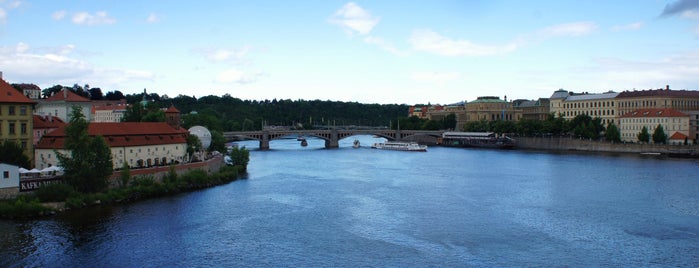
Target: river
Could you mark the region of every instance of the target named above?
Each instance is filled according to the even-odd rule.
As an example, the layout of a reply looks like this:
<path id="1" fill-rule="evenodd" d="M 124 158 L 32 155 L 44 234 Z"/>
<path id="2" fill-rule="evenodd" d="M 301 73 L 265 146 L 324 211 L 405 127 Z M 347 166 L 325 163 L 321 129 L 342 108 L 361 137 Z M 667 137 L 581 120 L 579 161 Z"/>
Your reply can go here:
<path id="1" fill-rule="evenodd" d="M 355 267 L 359 266 L 382 267 L 430 266 L 437 267 L 578 266 L 654 266 L 699 267 L 699 161 L 627 155 L 565 154 L 512 150 L 508 151 L 430 147 L 426 153 L 386 151 L 367 148 L 376 138 L 360 136 L 363 148 L 351 149 L 352 138 L 341 140 L 339 149 L 323 149 L 323 140 L 309 139 L 308 147 L 300 147 L 295 139 L 271 141 L 269 151 L 255 151 L 256 142 L 240 143 L 252 149 L 247 178 L 217 187 L 124 205 L 93 207 L 33 221 L 0 221 L 0 267 L 73 267 L 84 266 L 115 267 L 229 266 L 242 267 Z"/>

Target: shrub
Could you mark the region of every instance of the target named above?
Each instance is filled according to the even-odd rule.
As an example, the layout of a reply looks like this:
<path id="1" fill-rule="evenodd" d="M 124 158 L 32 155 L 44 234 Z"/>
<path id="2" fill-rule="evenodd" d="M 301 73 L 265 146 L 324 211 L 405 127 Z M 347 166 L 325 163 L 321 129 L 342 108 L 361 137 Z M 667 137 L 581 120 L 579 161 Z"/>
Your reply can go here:
<path id="1" fill-rule="evenodd" d="M 53 184 L 45 185 L 41 187 L 35 191 L 35 195 L 38 197 L 41 202 L 60 202 L 64 201 L 71 196 L 77 194 L 77 191 L 71 186 L 67 184 L 63 183 L 55 183 Z"/>

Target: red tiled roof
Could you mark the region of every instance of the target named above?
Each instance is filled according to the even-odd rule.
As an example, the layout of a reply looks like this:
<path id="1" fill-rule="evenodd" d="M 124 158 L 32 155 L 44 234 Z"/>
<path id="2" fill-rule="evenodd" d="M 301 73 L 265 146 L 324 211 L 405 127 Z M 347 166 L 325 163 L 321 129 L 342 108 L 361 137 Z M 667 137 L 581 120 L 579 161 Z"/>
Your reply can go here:
<path id="1" fill-rule="evenodd" d="M 621 98 L 644 97 L 648 97 L 652 96 L 657 97 L 659 96 L 664 97 L 689 98 L 699 98 L 699 91 L 679 90 L 659 89 L 654 90 L 629 91 L 622 92 L 618 94 L 616 98 Z"/>
<path id="2" fill-rule="evenodd" d="M 75 93 L 67 89 L 63 89 L 63 90 L 44 100 L 45 101 L 49 102 L 54 101 L 59 101 L 78 102 L 90 102 L 90 100 Z"/>
<path id="3" fill-rule="evenodd" d="M 58 117 L 54 116 L 47 116 L 33 115 L 33 128 L 36 129 L 42 129 L 47 128 L 45 129 L 57 128 L 61 127 L 66 124 L 63 120 Z"/>
<path id="4" fill-rule="evenodd" d="M 122 122 L 118 123 L 90 123 L 88 127 L 88 135 L 93 136 L 102 135 L 107 143 L 111 147 L 141 146 L 167 144 L 186 143 L 186 138 L 188 131 L 184 129 L 175 129 L 166 123 L 162 122 Z M 50 133 L 44 135 L 35 148 L 40 149 L 55 149 L 64 148 L 65 136 L 65 125 Z"/>
<path id="5" fill-rule="evenodd" d="M 666 109 L 654 108 L 650 108 L 646 109 L 638 109 L 631 112 L 625 114 L 620 117 L 625 118 L 642 118 L 663 117 L 687 117 L 688 115 L 673 109 L 665 108 Z"/>
<path id="6" fill-rule="evenodd" d="M 176 109 L 174 105 L 172 105 L 164 112 L 167 113 L 178 113 L 179 115 L 180 111 L 177 109 Z"/>
<path id="7" fill-rule="evenodd" d="M 672 136 L 669 137 L 670 140 L 684 140 L 689 137 L 688 136 L 679 132 L 675 132 Z"/>
<path id="8" fill-rule="evenodd" d="M 24 95 L 9 84 L 5 80 L 0 79 L 0 103 L 36 103 L 29 98 Z"/>

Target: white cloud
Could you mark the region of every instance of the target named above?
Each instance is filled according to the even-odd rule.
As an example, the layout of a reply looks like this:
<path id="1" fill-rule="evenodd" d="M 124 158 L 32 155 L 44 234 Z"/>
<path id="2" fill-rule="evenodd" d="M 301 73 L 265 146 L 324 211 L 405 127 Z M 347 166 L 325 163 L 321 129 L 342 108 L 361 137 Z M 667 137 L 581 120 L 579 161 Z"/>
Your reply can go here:
<path id="1" fill-rule="evenodd" d="M 379 22 L 380 18 L 373 16 L 369 12 L 353 2 L 349 2 L 342 7 L 331 17 L 330 22 L 341 26 L 347 33 L 352 35 L 356 34 L 361 35 L 368 35 Z"/>
<path id="2" fill-rule="evenodd" d="M 156 23 L 160 21 L 160 16 L 154 13 L 150 13 L 148 17 L 146 18 L 146 22 L 149 23 Z"/>
<path id="3" fill-rule="evenodd" d="M 543 29 L 538 32 L 545 37 L 573 36 L 580 36 L 589 34 L 593 32 L 597 29 L 597 25 L 592 22 L 576 22 L 572 23 L 568 23 L 550 26 Z"/>
<path id="4" fill-rule="evenodd" d="M 74 24 L 91 26 L 95 25 L 112 24 L 116 23 L 116 20 L 108 15 L 106 11 L 99 11 L 92 14 L 85 12 L 79 12 L 72 15 L 72 21 Z"/>
<path id="5" fill-rule="evenodd" d="M 7 16 L 7 15 L 6 11 L 2 8 L 0 6 L 0 22 L 4 22 L 6 20 Z"/>
<path id="6" fill-rule="evenodd" d="M 422 82 L 429 82 L 439 84 L 444 84 L 444 83 L 458 79 L 460 76 L 460 72 L 415 72 L 411 74 L 411 79 L 415 81 Z"/>
<path id="7" fill-rule="evenodd" d="M 244 46 L 236 49 L 224 49 L 204 48 L 200 48 L 192 49 L 193 53 L 200 55 L 213 62 L 227 62 L 235 64 L 239 64 L 245 62 L 248 55 L 253 48 L 249 46 Z"/>
<path id="8" fill-rule="evenodd" d="M 75 46 L 71 44 L 59 47 L 33 48 L 28 44 L 21 42 L 13 46 L 0 46 L 0 66 L 12 66 L 12 70 L 7 70 L 6 77 L 16 82 L 30 82 L 45 86 L 60 84 L 70 85 L 77 82 L 97 85 L 104 87 L 120 88 L 123 83 L 141 80 L 151 80 L 154 76 L 148 71 L 107 69 L 94 66 L 87 61 L 73 56 Z"/>
<path id="9" fill-rule="evenodd" d="M 498 45 L 484 45 L 476 44 L 468 40 L 456 40 L 445 37 L 431 30 L 422 29 L 420 30 L 415 30 L 409 38 L 409 42 L 415 50 L 422 51 L 445 56 L 484 56 L 508 53 L 517 49 L 519 45 L 513 42 L 509 44 L 497 46 Z"/>
<path id="10" fill-rule="evenodd" d="M 261 72 L 251 73 L 243 71 L 236 69 L 227 69 L 218 74 L 216 81 L 220 83 L 224 83 L 229 84 L 231 83 L 246 84 L 258 81 L 256 80 L 264 74 Z"/>
<path id="11" fill-rule="evenodd" d="M 58 11 L 57 11 L 52 14 L 52 18 L 55 20 L 62 20 L 67 14 L 68 13 L 64 10 L 60 10 Z"/>
<path id="12" fill-rule="evenodd" d="M 595 59 L 596 66 L 590 70 L 599 77 L 594 79 L 605 82 L 617 88 L 621 85 L 625 87 L 646 88 L 654 88 L 663 86 L 669 84 L 674 88 L 691 88 L 695 89 L 699 86 L 695 78 L 699 76 L 699 50 L 693 51 L 669 56 L 664 58 L 647 61 L 637 61 L 615 58 L 603 58 Z"/>
<path id="13" fill-rule="evenodd" d="M 616 25 L 611 28 L 612 31 L 619 31 L 632 30 L 636 30 L 640 29 L 643 25 L 643 23 L 641 22 L 634 22 L 636 23 L 632 23 L 624 25 Z"/>
<path id="14" fill-rule="evenodd" d="M 400 56 L 404 56 L 407 55 L 407 52 L 401 50 L 395 47 L 391 42 L 387 41 L 382 38 L 378 37 L 368 36 L 363 39 L 365 43 L 378 46 L 379 48 L 392 54 Z"/>

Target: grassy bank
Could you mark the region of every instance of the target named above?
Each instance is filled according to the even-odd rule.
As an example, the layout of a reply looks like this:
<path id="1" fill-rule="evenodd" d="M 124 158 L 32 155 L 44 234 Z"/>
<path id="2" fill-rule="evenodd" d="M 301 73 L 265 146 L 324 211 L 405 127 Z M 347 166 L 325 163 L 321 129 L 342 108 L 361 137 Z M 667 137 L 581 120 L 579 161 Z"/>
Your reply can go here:
<path id="1" fill-rule="evenodd" d="M 120 203 L 149 198 L 168 195 L 200 189 L 228 183 L 237 179 L 245 172 L 245 167 L 236 165 L 223 167 L 216 173 L 209 175 L 203 170 L 192 170 L 182 175 L 178 175 L 173 172 L 164 177 L 160 183 L 151 176 L 141 176 L 130 178 L 124 181 L 123 186 L 98 193 L 80 193 L 67 184 L 54 184 L 45 186 L 30 194 L 22 195 L 15 199 L 0 201 L 0 218 L 31 218 L 54 214 L 65 209 L 72 209 L 95 205 Z"/>

